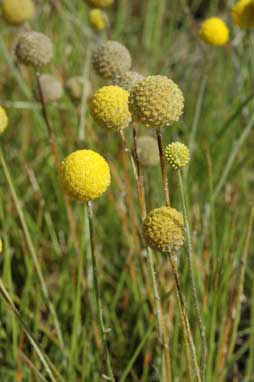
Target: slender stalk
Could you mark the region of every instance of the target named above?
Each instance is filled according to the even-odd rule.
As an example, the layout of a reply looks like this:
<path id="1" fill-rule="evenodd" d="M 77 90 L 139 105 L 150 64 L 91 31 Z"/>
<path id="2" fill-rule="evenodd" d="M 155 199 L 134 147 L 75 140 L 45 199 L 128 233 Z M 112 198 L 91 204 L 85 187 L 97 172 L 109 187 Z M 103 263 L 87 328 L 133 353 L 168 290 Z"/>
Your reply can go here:
<path id="1" fill-rule="evenodd" d="M 87 204 L 88 217 L 90 234 L 90 242 L 92 259 L 93 273 L 93 277 L 95 292 L 98 319 L 100 328 L 101 336 L 102 341 L 106 359 L 107 368 L 109 376 L 108 376 L 112 382 L 115 382 L 112 366 L 110 354 L 107 341 L 107 335 L 108 331 L 105 327 L 104 323 L 102 303 L 98 272 L 97 261 L 95 253 L 94 238 L 93 214 L 92 203 L 90 200 Z"/>
<path id="2" fill-rule="evenodd" d="M 23 212 L 21 205 L 14 186 L 9 170 L 6 163 L 1 148 L 0 150 L 0 161 L 2 165 L 5 176 L 7 180 L 16 209 L 24 232 L 28 247 L 30 253 L 33 261 L 34 265 L 41 287 L 44 298 L 49 310 L 52 315 L 56 331 L 60 344 L 62 350 L 64 350 L 64 345 L 63 338 L 58 319 L 53 303 L 51 301 L 45 280 L 44 279 L 39 263 L 34 246 Z"/>
<path id="3" fill-rule="evenodd" d="M 181 318 L 183 329 L 187 339 L 188 349 L 186 352 L 190 354 L 191 356 L 192 371 L 191 375 L 193 375 L 196 382 L 201 382 L 201 378 L 200 371 L 197 359 L 196 351 L 193 340 L 191 332 L 190 326 L 185 307 L 184 298 L 181 290 L 179 278 L 176 266 L 170 254 L 168 254 L 169 263 L 170 263 L 174 278 L 176 287 L 176 291 L 179 307 Z M 188 357 L 187 360 L 188 362 Z"/>
<path id="4" fill-rule="evenodd" d="M 199 327 L 200 334 L 201 338 L 202 348 L 201 373 L 202 381 L 204 382 L 205 380 L 206 359 L 207 355 L 206 332 L 205 327 L 202 322 L 199 302 L 197 292 L 194 276 L 193 265 L 193 254 L 191 236 L 190 227 L 188 217 L 187 209 L 186 205 L 184 188 L 181 170 L 180 168 L 178 171 L 178 178 L 180 189 L 181 199 L 183 211 L 185 227 L 187 242 L 188 252 L 187 250 L 188 258 L 188 262 L 190 274 L 192 291 L 194 302 L 194 307 Z"/>
<path id="5" fill-rule="evenodd" d="M 161 131 L 158 127 L 156 130 L 158 146 L 159 150 L 160 160 L 161 169 L 163 185 L 165 197 L 165 202 L 166 206 L 170 206 L 170 202 L 169 189 L 168 181 L 166 171 L 166 167 L 165 160 L 162 143 L 162 138 Z"/>

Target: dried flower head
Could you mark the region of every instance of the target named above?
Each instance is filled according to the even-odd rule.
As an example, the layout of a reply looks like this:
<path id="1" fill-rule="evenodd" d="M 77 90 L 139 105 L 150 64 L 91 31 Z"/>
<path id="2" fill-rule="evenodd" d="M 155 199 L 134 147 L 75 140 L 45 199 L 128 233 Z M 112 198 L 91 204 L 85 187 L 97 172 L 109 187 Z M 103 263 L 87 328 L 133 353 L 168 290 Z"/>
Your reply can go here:
<path id="1" fill-rule="evenodd" d="M 73 101 L 81 99 L 83 90 L 83 77 L 81 76 L 76 76 L 68 79 L 65 85 L 66 90 Z M 90 95 L 92 87 L 90 82 L 87 78 L 85 81 L 84 87 L 85 93 L 85 98 L 86 98 Z"/>
<path id="2" fill-rule="evenodd" d="M 4 108 L 0 106 L 0 135 L 4 132 L 7 127 L 8 123 L 8 117 L 6 112 Z"/>
<path id="3" fill-rule="evenodd" d="M 89 18 L 89 22 L 92 28 L 99 31 L 104 30 L 108 24 L 108 18 L 106 14 L 106 13 L 99 9 L 92 9 L 89 13 L 88 20 Z"/>
<path id="4" fill-rule="evenodd" d="M 135 83 L 130 92 L 129 103 L 130 110 L 134 119 L 148 127 L 152 127 L 157 128 L 166 127 L 179 120 L 180 116 L 182 115 L 184 104 L 184 100 L 183 95 L 177 84 L 165 76 L 158 75 L 154 76 L 149 76 L 142 80 Z"/>
<path id="5" fill-rule="evenodd" d="M 127 71 L 131 68 L 131 58 L 130 54 L 128 50 L 125 46 L 118 42 L 114 41 L 107 41 L 98 47 L 94 54 L 92 58 L 93 66 L 96 72 L 101 76 L 105 78 L 111 78 L 119 73 Z"/>
<path id="6" fill-rule="evenodd" d="M 132 90 L 131 89 L 137 81 L 144 79 L 144 76 L 136 72 L 132 71 L 126 71 L 128 72 L 123 72 L 116 75 L 113 79 L 113 84 L 123 88 L 124 89 L 128 91 Z"/>
<path id="7" fill-rule="evenodd" d="M 56 101 L 62 97 L 63 93 L 63 89 L 62 84 L 57 78 L 52 75 L 48 74 L 42 74 L 39 79 L 42 92 L 43 96 L 45 102 Z"/>
<path id="8" fill-rule="evenodd" d="M 30 65 L 34 67 L 40 67 L 48 64 L 51 60 L 53 56 L 53 46 L 51 40 L 47 36 L 42 33 L 33 31 L 29 31 L 21 34 L 18 40 L 15 50 L 18 60 L 22 63 L 26 65 Z"/>
<path id="9" fill-rule="evenodd" d="M 33 18 L 35 12 L 35 8 L 32 0 L 3 0 L 1 7 L 2 9 L 3 16 L 8 23 L 12 25 L 19 25 Z"/>
<path id="10" fill-rule="evenodd" d="M 243 29 L 250 29 L 254 28 L 254 0 L 239 0 L 232 8 L 232 16 L 234 23 Z"/>
<path id="11" fill-rule="evenodd" d="M 91 105 L 91 112 L 94 119 L 100 126 L 117 131 L 127 128 L 131 120 L 131 115 L 128 108 L 128 101 L 129 93 L 125 90 L 117 86 L 109 85 L 111 86 L 105 86 L 96 91 L 93 97 Z"/>
<path id="12" fill-rule="evenodd" d="M 173 208 L 169 207 L 160 207 L 152 210 L 146 217 L 143 223 L 143 231 L 144 237 L 150 247 L 154 249 L 163 253 L 169 253 L 173 255 L 180 249 L 184 242 L 184 224 L 183 215 L 179 212 Z"/>
<path id="13" fill-rule="evenodd" d="M 224 45 L 228 42 L 229 38 L 229 30 L 227 26 L 224 22 L 224 21 L 217 17 L 212 17 L 207 19 L 202 23 L 200 27 L 199 34 L 200 38 L 205 42 L 211 45 L 220 46 Z"/>
<path id="14" fill-rule="evenodd" d="M 142 136 L 137 139 L 137 148 L 140 161 L 143 165 L 150 166 L 156 165 L 160 162 L 160 158 L 159 153 L 157 141 L 152 137 L 150 136 Z"/>
<path id="15" fill-rule="evenodd" d="M 95 7 L 102 8 L 107 7 L 113 4 L 114 2 L 114 0 L 86 0 L 86 1 L 90 6 Z"/>
<path id="16" fill-rule="evenodd" d="M 186 146 L 182 143 L 178 142 L 175 142 L 168 145 L 167 146 L 165 150 L 165 155 L 166 159 L 172 168 L 177 169 L 179 169 L 186 166 L 190 160 L 190 153 L 188 147 Z"/>
<path id="17" fill-rule="evenodd" d="M 87 201 L 95 199 L 101 196 L 109 187 L 111 180 L 109 166 L 105 159 L 99 154 L 91 150 L 77 150 L 66 157 L 61 164 L 59 174 L 59 178 L 65 193 L 76 200 L 83 201 Z"/>

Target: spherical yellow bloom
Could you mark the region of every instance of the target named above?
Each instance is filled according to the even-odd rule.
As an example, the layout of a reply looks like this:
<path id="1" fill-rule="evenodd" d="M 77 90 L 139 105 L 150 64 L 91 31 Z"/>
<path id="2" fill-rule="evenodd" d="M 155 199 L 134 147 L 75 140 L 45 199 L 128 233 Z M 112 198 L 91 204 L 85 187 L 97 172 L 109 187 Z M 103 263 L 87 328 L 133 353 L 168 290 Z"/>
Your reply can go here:
<path id="1" fill-rule="evenodd" d="M 113 4 L 114 2 L 114 0 L 86 0 L 87 3 L 91 6 L 100 8 L 107 7 Z"/>
<path id="2" fill-rule="evenodd" d="M 227 43 L 229 39 L 229 30 L 227 26 L 224 22 L 224 21 L 217 17 L 211 17 L 206 20 L 201 24 L 199 32 L 200 38 L 207 43 L 211 45 L 221 46 Z"/>
<path id="3" fill-rule="evenodd" d="M 59 176 L 64 192 L 74 199 L 81 201 L 87 201 L 95 199 L 101 196 L 109 187 L 111 180 L 109 166 L 105 159 L 99 154 L 91 150 L 77 150 L 66 157 L 62 162 L 60 167 Z"/>
<path id="4" fill-rule="evenodd" d="M 180 249 L 184 242 L 184 224 L 183 215 L 179 212 L 173 208 L 169 207 L 160 207 L 152 210 L 146 217 L 143 223 L 143 231 L 144 237 L 150 247 L 154 249 L 163 253 L 169 253 L 173 255 Z"/>
<path id="5" fill-rule="evenodd" d="M 42 33 L 33 31 L 29 31 L 21 34 L 18 40 L 15 50 L 16 55 L 20 62 L 26 65 L 30 65 L 34 67 L 40 67 L 45 65 L 49 63 L 53 56 L 53 46 L 51 40 L 47 36 Z"/>
<path id="6" fill-rule="evenodd" d="M 131 115 L 128 108 L 128 101 L 129 93 L 125 90 L 117 86 L 109 85 L 111 86 L 105 86 L 97 90 L 92 100 L 91 107 L 91 112 L 94 119 L 101 127 L 105 127 L 112 130 L 119 131 L 127 127 L 131 120 Z"/>
<path id="7" fill-rule="evenodd" d="M 7 127 L 8 123 L 8 117 L 6 112 L 5 109 L 0 106 L 0 135 L 2 134 Z"/>
<path id="8" fill-rule="evenodd" d="M 157 128 L 166 127 L 179 120 L 180 116 L 182 115 L 184 104 L 184 100 L 183 95 L 177 84 L 165 76 L 157 75 L 155 76 L 149 76 L 142 80 L 135 83 L 130 92 L 129 107 L 134 119 L 148 127 L 152 127 Z"/>
<path id="9" fill-rule="evenodd" d="M 157 142 L 153 137 L 149 136 L 142 136 L 137 139 L 137 149 L 140 161 L 143 165 L 150 166 L 157 165 L 160 161 L 159 151 Z"/>
<path id="10" fill-rule="evenodd" d="M 122 44 L 116 41 L 107 41 L 100 45 L 94 53 L 92 59 L 93 66 L 97 74 L 105 78 L 111 78 L 120 73 L 128 71 L 131 67 L 132 59 L 131 61 L 131 56 L 127 48 Z"/>
<path id="11" fill-rule="evenodd" d="M 190 160 L 190 153 L 188 148 L 183 144 L 179 142 L 175 142 L 168 145 L 167 146 L 165 150 L 165 155 L 166 159 L 172 168 L 177 169 L 179 169 L 186 166 Z"/>
<path id="12" fill-rule="evenodd" d="M 0 238 L 0 255 L 2 253 L 3 247 L 2 240 Z"/>
<path id="13" fill-rule="evenodd" d="M 18 25 L 23 23 L 29 20 L 34 16 L 35 10 L 34 5 L 32 0 L 3 0 L 2 7 L 3 15 L 4 17 L 7 22 L 13 25 Z"/>
<path id="14" fill-rule="evenodd" d="M 234 23 L 243 29 L 247 29 L 254 28 L 254 0 L 239 0 L 232 8 L 232 15 Z"/>
<path id="15" fill-rule="evenodd" d="M 101 30 L 105 29 L 108 23 L 107 15 L 102 11 L 99 9 L 94 9 L 89 12 L 89 22 L 92 28 L 93 28 L 96 30 Z"/>

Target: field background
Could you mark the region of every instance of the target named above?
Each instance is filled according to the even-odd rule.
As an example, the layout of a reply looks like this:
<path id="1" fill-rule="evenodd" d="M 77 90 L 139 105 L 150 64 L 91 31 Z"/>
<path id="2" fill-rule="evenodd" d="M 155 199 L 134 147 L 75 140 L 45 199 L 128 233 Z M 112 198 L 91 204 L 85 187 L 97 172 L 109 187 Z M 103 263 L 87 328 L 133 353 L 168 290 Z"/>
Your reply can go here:
<path id="1" fill-rule="evenodd" d="M 134 69 L 144 74 L 165 74 L 178 83 L 185 96 L 185 111 L 182 120 L 163 133 L 163 144 L 179 139 L 191 149 L 192 159 L 184 177 L 192 231 L 195 273 L 207 338 L 208 350 L 206 382 L 254 382 L 254 305 L 253 240 L 249 241 L 254 187 L 253 162 L 253 144 L 254 35 L 233 26 L 230 11 L 231 2 L 211 0 L 186 2 L 179 0 L 118 1 L 108 11 L 110 26 L 105 34 L 95 36 L 87 22 L 88 8 L 82 0 L 37 1 L 37 15 L 29 26 L 48 35 L 53 40 L 55 51 L 53 63 L 42 71 L 55 74 L 63 83 L 72 75 L 82 75 L 91 49 L 101 40 L 108 38 L 124 43 L 132 53 Z M 9 116 L 9 128 L 0 140 L 3 155 L 0 168 L 0 236 L 4 247 L 0 257 L 1 280 L 34 336 L 65 381 L 102 381 L 105 370 L 104 355 L 100 344 L 92 279 L 87 217 L 85 208 L 81 203 L 71 202 L 76 225 L 77 243 L 73 241 L 62 192 L 59 186 L 45 126 L 35 94 L 35 74 L 33 70 L 17 66 L 13 49 L 19 28 L 11 28 L 0 18 L 0 104 L 6 108 Z M 61 100 L 48 106 L 48 111 L 62 159 L 76 148 L 92 148 L 106 157 L 111 165 L 112 183 L 110 190 L 94 204 L 96 253 L 98 258 L 105 318 L 110 331 L 108 338 L 117 382 L 159 381 L 159 361 L 155 318 L 151 311 L 143 284 L 137 254 L 143 254 L 139 241 L 141 223 L 134 181 L 129 164 L 123 157 L 118 135 L 98 128 L 89 114 L 89 102 L 81 108 L 85 119 L 85 140 L 79 139 L 80 105 L 72 103 L 66 93 Z M 0 382 L 29 382 L 50 380 L 43 365 L 29 341 L 20 320 L 12 315 L 10 307 L 0 300 Z M 157 254 L 156 267 L 169 335 L 173 381 L 187 381 L 183 341 L 172 276 L 166 259 Z M 196 33 L 200 20 L 211 15 L 218 15 L 228 22 L 231 32 L 231 43 L 222 48 L 207 47 L 199 41 Z M 143 169 L 148 209 L 164 205 L 160 166 Z M 199 358 L 201 354 L 200 336 L 194 313 L 185 249 L 180 255 L 179 272 Z M 62 346 L 56 333 L 53 316 L 49 311 L 38 275 L 38 270 L 42 276 L 58 316 L 63 342 Z M 167 169 L 173 207 L 181 210 L 180 197 L 176 173 Z M 92 70 L 88 73 L 94 90 L 105 83 Z M 138 135 L 154 133 L 140 127 Z M 131 130 L 125 134 L 131 147 Z M 129 190 L 125 180 L 128 171 L 129 175 Z M 33 254 L 38 262 L 36 271 Z M 9 171 L 12 181 L 5 176 Z"/>

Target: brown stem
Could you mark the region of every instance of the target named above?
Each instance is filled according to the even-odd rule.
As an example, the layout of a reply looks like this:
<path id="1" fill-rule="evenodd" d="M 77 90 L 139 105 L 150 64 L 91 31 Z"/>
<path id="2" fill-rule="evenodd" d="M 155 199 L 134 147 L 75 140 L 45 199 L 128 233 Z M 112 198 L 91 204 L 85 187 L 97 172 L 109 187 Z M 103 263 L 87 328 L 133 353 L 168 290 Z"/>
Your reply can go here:
<path id="1" fill-rule="evenodd" d="M 159 150 L 160 160 L 161 169 L 163 184 L 164 189 L 165 199 L 166 206 L 170 206 L 169 188 L 168 183 L 166 171 L 166 167 L 164 154 L 163 150 L 162 141 L 161 131 L 158 127 L 156 130 L 158 146 Z"/>

